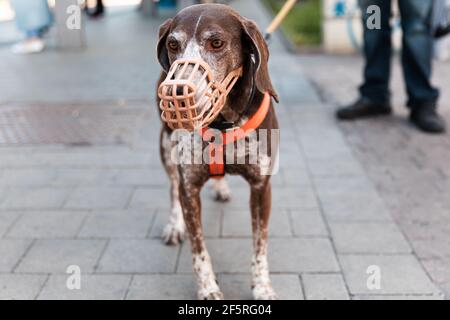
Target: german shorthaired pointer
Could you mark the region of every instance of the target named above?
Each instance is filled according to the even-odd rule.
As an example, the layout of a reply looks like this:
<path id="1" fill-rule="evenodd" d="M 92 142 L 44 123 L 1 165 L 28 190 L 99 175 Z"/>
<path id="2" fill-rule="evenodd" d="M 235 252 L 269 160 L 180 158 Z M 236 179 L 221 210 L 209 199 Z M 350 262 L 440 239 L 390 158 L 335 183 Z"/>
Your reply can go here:
<path id="1" fill-rule="evenodd" d="M 277 299 L 277 295 L 271 285 L 267 256 L 268 238 L 268 223 L 271 210 L 271 193 L 270 174 L 263 173 L 268 162 L 272 165 L 277 161 L 278 144 L 272 142 L 273 132 L 278 131 L 278 124 L 271 98 L 278 102 L 278 97 L 272 85 L 268 70 L 268 48 L 261 33 L 253 22 L 241 16 L 229 6 L 217 4 L 202 4 L 189 7 L 179 12 L 173 19 L 167 20 L 160 28 L 157 49 L 158 59 L 163 69 L 158 85 L 158 103 L 163 110 L 163 103 L 170 114 L 165 114 L 160 139 L 162 161 L 171 183 L 171 210 L 169 222 L 162 234 L 165 244 L 176 245 L 182 241 L 186 230 L 190 240 L 194 269 L 198 285 L 198 299 L 218 300 L 224 297 L 219 287 L 204 240 L 201 219 L 201 207 L 200 192 L 204 184 L 213 177 L 213 187 L 218 201 L 228 201 L 230 197 L 230 190 L 222 175 L 226 174 L 241 175 L 249 184 L 251 191 L 250 202 L 254 252 L 251 261 L 252 281 L 252 291 L 255 299 Z M 196 101 L 195 108 L 201 108 L 200 115 L 222 98 L 210 98 L 215 95 L 212 89 L 214 85 L 218 86 L 217 92 L 226 94 L 219 112 L 207 126 L 219 130 L 226 140 L 222 144 L 237 145 L 239 141 L 261 140 L 261 128 L 268 132 L 264 139 L 268 140 L 268 155 L 258 155 L 253 163 L 250 160 L 249 148 L 245 148 L 244 155 L 245 163 L 239 161 L 232 163 L 227 162 L 214 166 L 210 163 L 193 164 L 176 162 L 173 158 L 174 139 L 172 138 L 176 128 L 185 128 L 179 123 L 193 117 L 187 115 L 184 102 L 176 102 L 176 95 L 180 94 Z M 185 86 L 179 89 L 173 81 L 188 79 L 181 75 L 188 67 L 193 74 L 209 69 L 209 74 L 200 79 L 204 82 L 203 96 L 208 98 L 199 98 L 198 92 L 190 96 L 190 89 L 199 91 L 201 86 L 190 87 L 184 81 Z M 240 75 L 231 88 L 225 89 L 219 86 L 233 72 Z M 233 139 L 225 136 L 230 132 L 234 134 L 239 128 L 258 133 L 254 135 L 242 134 Z M 208 148 L 208 143 L 201 139 L 199 144 L 204 148 Z M 202 61 L 193 66 L 185 61 Z M 188 132 L 194 136 L 197 130 L 193 129 Z M 171 115 L 176 119 L 170 126 Z M 164 89 L 164 83 L 168 83 L 168 89 Z M 181 66 L 186 66 L 183 71 L 179 70 Z"/>

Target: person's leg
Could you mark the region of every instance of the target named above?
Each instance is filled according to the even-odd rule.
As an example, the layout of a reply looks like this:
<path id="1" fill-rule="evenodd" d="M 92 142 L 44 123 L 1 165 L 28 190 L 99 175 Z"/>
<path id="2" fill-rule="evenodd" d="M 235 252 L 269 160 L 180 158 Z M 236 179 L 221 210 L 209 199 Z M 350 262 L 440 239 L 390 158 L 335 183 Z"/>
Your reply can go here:
<path id="1" fill-rule="evenodd" d="M 364 78 L 364 82 L 360 89 L 361 96 L 373 102 L 381 104 L 389 104 L 390 99 L 389 86 L 389 81 L 391 68 L 391 58 L 392 50 L 390 16 L 391 18 L 391 0 L 360 0 L 360 4 L 363 15 L 364 41 L 364 55 L 365 59 Z M 378 6 L 381 10 L 381 29 L 368 29 L 368 20 L 372 15 L 367 12 L 369 7 L 373 5 Z"/>
<path id="2" fill-rule="evenodd" d="M 434 39 L 431 24 L 433 4 L 433 0 L 399 0 L 400 11 L 402 16 L 403 42 L 402 63 L 408 96 L 407 106 L 411 109 L 411 120 L 420 128 L 425 131 L 432 132 L 441 132 L 445 130 L 445 124 L 443 120 L 439 118 L 435 110 L 439 96 L 439 90 L 432 86 L 431 81 L 433 50 Z"/>
<path id="3" fill-rule="evenodd" d="M 391 50 L 392 52 L 390 19 L 391 13 L 391 0 L 358 0 L 363 14 L 362 20 L 364 32 L 364 55 L 365 59 L 364 76 L 364 83 L 359 87 L 360 97 L 356 102 L 338 109 L 336 115 L 340 120 L 351 120 L 359 118 L 376 116 L 381 115 L 389 115 L 392 111 L 390 104 L 389 82 L 391 67 Z M 379 19 L 381 23 L 380 29 L 371 29 L 371 19 Z M 377 12 L 381 13 L 381 17 L 376 17 Z M 376 11 L 372 10 L 371 6 L 376 6 Z"/>
<path id="4" fill-rule="evenodd" d="M 97 0 L 96 3 L 95 7 L 93 11 L 90 11 L 86 5 L 86 12 L 88 15 L 89 16 L 94 18 L 98 17 L 103 16 L 104 12 L 104 5 L 102 0 Z"/>
<path id="5" fill-rule="evenodd" d="M 439 91 L 431 85 L 432 60 L 434 40 L 432 36 L 431 20 L 432 14 L 433 0 L 399 0 L 399 4 L 402 18 L 402 26 L 404 35 L 403 41 L 402 64 L 409 98 L 408 105 L 411 108 L 420 107 L 425 104 L 435 106 L 439 96 Z"/>
<path id="6" fill-rule="evenodd" d="M 102 13 L 104 12 L 104 9 L 103 0 L 97 0 L 97 12 Z"/>
<path id="7" fill-rule="evenodd" d="M 11 49 L 13 53 L 20 54 L 38 53 L 44 50 L 45 44 L 42 38 L 42 31 L 39 29 L 34 29 L 25 31 L 26 39 L 14 45 Z"/>
<path id="8" fill-rule="evenodd" d="M 18 29 L 25 33 L 26 39 L 16 44 L 12 48 L 13 53 L 34 53 L 41 52 L 45 46 L 42 36 L 43 32 L 52 25 L 52 16 L 46 0 L 11 0 L 11 4 L 15 13 L 15 19 Z"/>
<path id="9" fill-rule="evenodd" d="M 33 30 L 29 30 L 25 32 L 26 37 L 27 39 L 34 38 L 41 38 L 42 34 L 40 30 L 39 29 L 35 29 Z"/>

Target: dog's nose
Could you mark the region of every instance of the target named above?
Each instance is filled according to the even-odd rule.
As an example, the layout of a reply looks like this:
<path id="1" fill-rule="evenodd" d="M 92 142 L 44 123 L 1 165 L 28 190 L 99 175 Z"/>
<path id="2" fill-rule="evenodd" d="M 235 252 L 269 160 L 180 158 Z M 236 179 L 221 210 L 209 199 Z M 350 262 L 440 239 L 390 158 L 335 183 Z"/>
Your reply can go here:
<path id="1" fill-rule="evenodd" d="M 182 87 L 178 87 L 176 90 L 176 93 L 178 96 L 183 95 L 184 92 Z"/>

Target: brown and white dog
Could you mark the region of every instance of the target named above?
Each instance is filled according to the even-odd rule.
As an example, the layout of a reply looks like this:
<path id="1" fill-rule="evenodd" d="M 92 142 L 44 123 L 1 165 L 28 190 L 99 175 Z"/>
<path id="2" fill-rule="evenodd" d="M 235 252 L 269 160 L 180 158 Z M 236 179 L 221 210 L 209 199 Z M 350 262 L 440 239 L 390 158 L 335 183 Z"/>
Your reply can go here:
<path id="1" fill-rule="evenodd" d="M 221 81 L 233 70 L 242 66 L 243 74 L 229 94 L 225 106 L 211 126 L 219 127 L 223 124 L 238 126 L 243 124 L 257 112 L 266 94 L 278 101 L 277 95 L 272 85 L 268 70 L 268 49 L 263 37 L 254 22 L 244 18 L 228 6 L 216 4 L 205 4 L 191 6 L 181 11 L 172 19 L 167 20 L 160 28 L 157 50 L 158 59 L 163 69 L 159 84 L 165 79 L 173 62 L 179 59 L 201 59 L 209 65 L 216 80 Z M 193 267 L 197 278 L 199 299 L 223 299 L 203 237 L 201 218 L 201 207 L 200 192 L 203 186 L 211 177 L 208 164 L 175 164 L 170 157 L 173 144 L 171 140 L 172 131 L 164 122 L 160 139 L 162 161 L 170 179 L 171 185 L 171 207 L 170 220 L 163 233 L 164 243 L 174 245 L 182 241 L 186 230 L 190 240 L 193 260 Z M 270 175 L 262 175 L 261 170 L 262 162 L 268 160 L 259 157 L 257 162 L 252 164 L 225 164 L 225 173 L 241 175 L 250 185 L 251 193 L 250 202 L 254 252 L 252 259 L 252 291 L 255 299 L 277 299 L 270 280 L 267 256 L 268 224 L 271 208 L 271 192 Z M 220 201 L 227 201 L 231 195 L 225 179 L 215 179 L 213 188 L 217 194 L 216 199 Z M 269 110 L 258 129 L 278 129 L 278 124 L 271 101 Z M 269 149 L 278 147 L 268 145 Z M 269 150 L 269 154 L 275 153 Z"/>

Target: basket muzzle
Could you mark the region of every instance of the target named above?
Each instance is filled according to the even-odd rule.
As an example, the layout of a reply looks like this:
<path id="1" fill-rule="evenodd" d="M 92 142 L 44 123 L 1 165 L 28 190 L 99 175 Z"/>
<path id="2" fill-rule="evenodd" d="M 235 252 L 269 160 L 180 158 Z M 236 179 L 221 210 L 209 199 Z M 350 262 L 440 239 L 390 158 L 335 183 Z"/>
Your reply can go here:
<path id="1" fill-rule="evenodd" d="M 160 99 L 161 119 L 172 129 L 186 129 L 191 131 L 208 126 L 219 114 L 225 105 L 227 97 L 236 82 L 242 75 L 242 67 L 234 70 L 228 74 L 222 82 L 215 81 L 210 67 L 206 62 L 200 59 L 179 59 L 174 62 L 171 67 L 166 78 L 161 84 L 158 89 L 158 95 Z"/>

